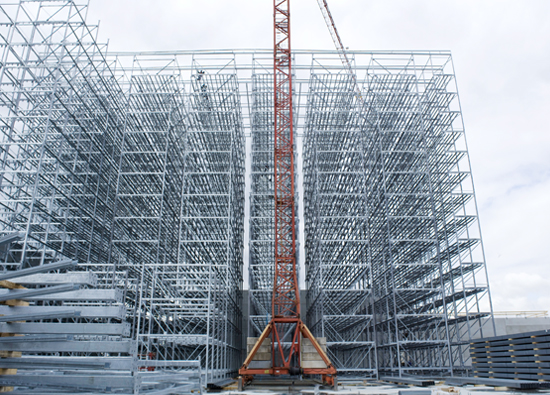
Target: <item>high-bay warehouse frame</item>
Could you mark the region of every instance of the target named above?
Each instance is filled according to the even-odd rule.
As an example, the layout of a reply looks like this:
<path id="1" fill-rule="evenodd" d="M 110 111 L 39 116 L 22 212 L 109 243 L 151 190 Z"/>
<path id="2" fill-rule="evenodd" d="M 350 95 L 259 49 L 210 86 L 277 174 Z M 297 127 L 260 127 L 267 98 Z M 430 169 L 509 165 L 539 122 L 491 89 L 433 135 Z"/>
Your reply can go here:
<path id="1" fill-rule="evenodd" d="M 136 343 L 130 354 L 139 359 L 172 360 L 200 360 L 209 381 L 235 374 L 245 356 L 242 335 L 257 336 L 270 318 L 273 277 L 273 110 L 272 55 L 271 50 L 110 53 L 105 45 L 97 42 L 97 26 L 85 22 L 87 1 L 2 1 L 0 17 L 0 90 L 1 148 L 0 231 L 4 234 L 19 232 L 22 237 L 3 252 L 3 272 L 70 259 L 79 262 L 79 270 L 96 274 L 99 289 L 122 289 L 126 314 L 106 321 L 130 324 L 130 333 L 121 336 Z M 494 334 L 492 310 L 470 166 L 450 53 L 443 51 L 388 52 L 350 51 L 362 96 L 358 98 L 353 83 L 334 51 L 294 51 L 294 89 L 299 170 L 297 198 L 303 234 L 299 262 L 305 269 L 307 323 L 315 336 L 326 337 L 329 356 L 341 374 L 375 375 L 453 375 L 469 368 L 467 340 Z M 101 322 L 97 319 L 35 319 L 40 322 Z M 242 311 L 242 286 L 248 287 L 248 311 Z M 37 349 L 34 355 L 55 355 L 44 350 Z M 51 304 L 71 305 L 70 300 Z M 242 314 L 249 318 L 242 328 Z"/>

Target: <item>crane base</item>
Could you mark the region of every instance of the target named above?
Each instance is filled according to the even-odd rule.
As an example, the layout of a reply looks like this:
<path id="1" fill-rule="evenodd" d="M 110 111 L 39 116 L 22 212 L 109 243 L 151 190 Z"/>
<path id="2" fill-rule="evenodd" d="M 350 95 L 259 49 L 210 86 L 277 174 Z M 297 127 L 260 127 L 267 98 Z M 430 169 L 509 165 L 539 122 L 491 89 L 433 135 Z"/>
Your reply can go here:
<path id="1" fill-rule="evenodd" d="M 276 377 L 255 375 L 246 377 L 240 376 L 238 378 L 238 385 L 239 391 L 244 391 L 249 387 L 254 390 L 260 390 L 267 389 L 275 391 L 286 391 L 289 387 L 294 389 L 299 392 L 300 390 L 313 388 L 322 384 L 322 388 L 337 390 L 338 388 L 336 377 L 335 376 L 333 382 L 330 386 L 326 381 L 321 381 L 318 379 L 308 378 L 288 377 L 280 376 Z"/>
<path id="2" fill-rule="evenodd" d="M 304 374 L 305 375 L 320 375 L 324 384 L 328 386 L 337 386 L 336 375 L 336 370 L 330 361 L 328 357 L 315 338 L 304 323 L 298 318 L 285 318 L 275 317 L 266 327 L 259 338 L 258 338 L 242 366 L 239 370 L 239 383 L 243 388 L 256 375 L 270 375 L 275 376 Z M 271 356 L 273 362 L 275 359 L 275 353 L 280 352 L 280 359 L 286 362 L 281 366 L 274 366 L 267 361 L 261 361 L 272 367 L 259 368 L 255 368 L 254 359 L 264 342 L 272 332 L 277 324 L 282 322 L 296 324 L 296 330 L 290 356 L 285 356 L 282 352 L 282 347 L 277 348 L 275 340 L 277 336 L 273 336 L 274 339 L 271 344 L 272 350 Z M 300 350 L 299 333 L 304 339 L 307 339 L 318 355 L 320 365 L 325 367 L 298 367 L 290 363 L 293 351 L 298 358 L 298 365 L 300 361 Z"/>

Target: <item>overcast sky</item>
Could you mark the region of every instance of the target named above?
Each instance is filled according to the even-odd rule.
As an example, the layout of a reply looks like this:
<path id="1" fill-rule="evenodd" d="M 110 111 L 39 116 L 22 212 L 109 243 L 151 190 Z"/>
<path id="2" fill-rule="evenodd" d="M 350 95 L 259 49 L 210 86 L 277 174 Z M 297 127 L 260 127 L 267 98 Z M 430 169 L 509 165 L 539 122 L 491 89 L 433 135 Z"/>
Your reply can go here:
<path id="1" fill-rule="evenodd" d="M 494 307 L 495 311 L 528 310 L 550 310 L 550 136 L 548 125 L 550 110 L 550 0 L 505 1 L 467 0 L 448 1 L 442 0 L 328 0 L 344 45 L 353 50 L 452 50 L 474 177 Z M 272 0 L 90 0 L 88 23 L 100 22 L 99 41 L 108 41 L 110 51 L 272 48 Z M 316 0 L 292 0 L 292 47 L 298 49 L 334 49 Z"/>

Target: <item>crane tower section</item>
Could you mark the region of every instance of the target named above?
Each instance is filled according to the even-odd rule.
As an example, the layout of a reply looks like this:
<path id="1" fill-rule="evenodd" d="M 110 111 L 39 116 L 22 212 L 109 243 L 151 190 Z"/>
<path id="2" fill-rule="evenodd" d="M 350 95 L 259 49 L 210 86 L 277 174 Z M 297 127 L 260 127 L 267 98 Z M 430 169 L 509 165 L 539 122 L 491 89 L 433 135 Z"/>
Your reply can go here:
<path id="1" fill-rule="evenodd" d="M 274 0 L 274 40 L 273 63 L 274 111 L 274 201 L 275 208 L 274 225 L 274 280 L 272 297 L 271 320 L 251 349 L 239 372 L 241 376 L 240 383 L 251 380 L 252 376 L 257 374 L 290 375 L 306 374 L 321 375 L 326 384 L 334 384 L 336 371 L 322 348 L 302 321 L 300 315 L 300 302 L 296 263 L 295 189 L 294 180 L 294 144 L 292 91 L 292 68 L 289 0 Z M 316 364 L 308 365 L 301 362 L 302 346 L 302 337 L 305 352 L 312 354 Z M 263 360 L 256 359 L 263 354 Z M 272 359 L 266 361 L 266 355 Z"/>
<path id="2" fill-rule="evenodd" d="M 287 317 L 299 318 L 300 312 L 299 289 L 296 271 L 296 245 L 294 187 L 294 150 L 292 94 L 292 73 L 290 39 L 290 23 L 289 0 L 278 1 L 274 2 L 274 134 L 274 170 L 275 214 L 275 279 L 272 300 L 272 317 L 277 318 Z"/>

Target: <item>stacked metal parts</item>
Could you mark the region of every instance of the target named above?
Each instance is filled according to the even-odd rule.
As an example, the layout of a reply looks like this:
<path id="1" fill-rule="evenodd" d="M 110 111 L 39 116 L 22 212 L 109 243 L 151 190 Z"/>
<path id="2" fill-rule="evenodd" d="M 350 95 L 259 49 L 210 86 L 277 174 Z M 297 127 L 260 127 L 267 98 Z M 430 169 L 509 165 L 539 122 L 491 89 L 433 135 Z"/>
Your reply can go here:
<path id="1" fill-rule="evenodd" d="M 170 389 L 178 391 L 200 390 L 200 361 L 138 361 L 136 342 L 130 339 L 130 324 L 125 321 L 127 314 L 123 301 L 124 295 L 121 289 L 95 289 L 98 283 L 96 274 L 89 271 L 71 271 L 77 262 L 67 260 L 23 268 L 11 261 L 12 255 L 9 244 L 23 238 L 17 233 L 5 236 L 0 242 L 4 248 L 4 266 L 19 266 L 18 270 L 5 270 L 0 276 L 0 348 L 1 388 L 15 394 L 36 393 L 30 389 L 39 388 L 42 393 L 75 393 L 83 391 L 130 393 L 156 393 Z M 169 369 L 160 376 L 158 370 Z"/>
<path id="2" fill-rule="evenodd" d="M 85 24 L 87 1 L 8 1 L 0 4 L 1 56 L 0 85 L 1 146 L 0 233 L 6 235 L 0 275 L 15 281 L 4 284 L 3 301 L 24 300 L 29 306 L 3 306 L 2 334 L 24 334 L 2 342 L 1 369 L 19 367 L 18 372 L 1 370 L 0 385 L 14 385 L 21 394 L 33 387 L 42 392 L 115 391 L 122 393 L 184 393 L 199 388 L 200 381 L 226 377 L 240 365 L 244 182 L 244 137 L 236 72 L 231 66 L 212 76 L 194 62 L 184 76 L 173 55 L 161 59 L 107 56 L 107 47 L 96 43 L 97 26 Z M 65 261 L 81 262 L 71 273 L 50 265 Z M 31 269 L 39 277 L 20 277 Z M 42 367 L 52 374 L 37 374 Z M 20 240 L 7 240 L 16 232 Z"/>
<path id="3" fill-rule="evenodd" d="M 532 380 L 539 381 L 547 387 L 550 386 L 550 330 L 514 334 L 474 340 L 470 344 L 470 354 L 472 361 L 474 377 L 481 378 L 512 380 Z"/>
<path id="4" fill-rule="evenodd" d="M 308 319 L 314 335 L 327 337 L 329 355 L 335 362 L 339 371 L 361 371 L 383 375 L 443 375 L 463 370 L 467 364 L 469 339 L 495 333 L 472 179 L 450 55 L 445 53 L 375 54 L 353 56 L 362 94 L 361 100 L 357 97 L 350 77 L 337 70 L 331 72 L 331 59 L 314 58 L 309 88 L 304 148 L 304 198 L 306 229 L 306 254 L 308 297 Z"/>
<path id="5" fill-rule="evenodd" d="M 513 388 L 519 390 L 532 390 L 550 388 L 550 329 L 541 331 L 529 332 L 475 339 L 470 342 L 470 355 L 472 362 L 472 374 L 468 377 L 453 377 L 445 380 L 448 385 L 462 385 L 466 384 Z"/>

